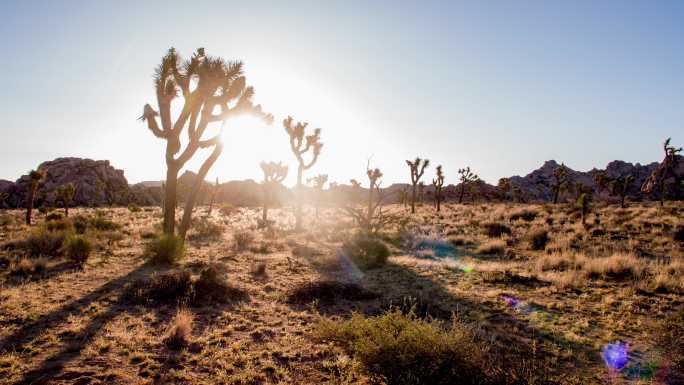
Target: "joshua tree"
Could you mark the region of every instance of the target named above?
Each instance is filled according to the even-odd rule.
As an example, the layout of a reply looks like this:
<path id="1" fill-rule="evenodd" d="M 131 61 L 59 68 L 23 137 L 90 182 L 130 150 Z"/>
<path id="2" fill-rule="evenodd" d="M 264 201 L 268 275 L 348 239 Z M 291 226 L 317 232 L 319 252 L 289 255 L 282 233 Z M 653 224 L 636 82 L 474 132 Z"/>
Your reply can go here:
<path id="1" fill-rule="evenodd" d="M 554 170 L 553 173 L 554 180 L 551 189 L 553 193 L 553 203 L 557 205 L 560 193 L 565 188 L 566 188 L 569 181 L 569 178 L 567 174 L 567 170 L 566 165 L 562 164 Z"/>
<path id="2" fill-rule="evenodd" d="M 409 199 L 408 192 L 408 190 L 407 189 L 403 189 L 398 193 L 399 195 L 399 200 L 401 205 L 405 208 L 407 207 Z"/>
<path id="3" fill-rule="evenodd" d="M 56 194 L 63 203 L 65 213 L 65 217 L 68 217 L 69 213 L 69 206 L 73 199 L 76 191 L 76 189 L 73 183 L 68 183 L 57 188 Z"/>
<path id="4" fill-rule="evenodd" d="M 367 164 L 367 174 L 369 181 L 369 192 L 367 205 L 366 209 L 350 207 L 345 208 L 348 213 L 363 230 L 370 234 L 376 233 L 386 225 L 396 220 L 394 216 L 387 215 L 382 212 L 381 206 L 383 198 L 380 192 L 380 180 L 383 175 L 379 168 L 371 169 Z"/>
<path id="5" fill-rule="evenodd" d="M 317 127 L 312 135 L 305 135 L 305 130 L 308 123 L 297 122 L 295 125 L 292 117 L 288 116 L 282 123 L 289 137 L 290 147 L 298 162 L 298 169 L 296 191 L 297 189 L 297 198 L 295 215 L 296 223 L 296 230 L 302 230 L 302 201 L 303 197 L 302 184 L 302 180 L 303 172 L 311 168 L 316 162 L 320 154 L 323 144 L 320 140 L 321 129 Z M 307 164 L 304 159 L 304 155 L 309 151 L 313 152 L 311 158 Z"/>
<path id="6" fill-rule="evenodd" d="M 9 197 L 9 194 L 6 192 L 0 192 L 0 207 L 3 207 L 5 202 Z"/>
<path id="7" fill-rule="evenodd" d="M 503 193 L 504 199 L 507 199 L 512 189 L 512 185 L 509 178 L 500 178 L 498 182 L 497 186 Z"/>
<path id="8" fill-rule="evenodd" d="M 211 193 L 210 202 L 209 207 L 207 213 L 207 217 L 211 216 L 212 211 L 216 196 L 220 187 L 219 178 L 217 177 Z"/>
<path id="9" fill-rule="evenodd" d="M 628 193 L 629 188 L 634 181 L 634 179 L 631 175 L 628 175 L 614 179 L 610 182 L 609 187 L 611 195 L 620 197 L 620 203 L 622 208 L 625 208 L 625 199 Z"/>
<path id="10" fill-rule="evenodd" d="M 263 194 L 264 198 L 263 203 L 262 219 L 261 224 L 265 228 L 268 224 L 268 211 L 269 205 L 273 199 L 273 193 L 276 187 L 287 177 L 288 171 L 288 166 L 284 165 L 280 162 L 277 163 L 273 162 L 261 162 L 260 165 L 264 174 L 263 189 Z"/>
<path id="11" fill-rule="evenodd" d="M 608 186 L 610 182 L 610 178 L 605 172 L 601 171 L 596 173 L 593 176 L 593 180 L 596 186 L 597 191 L 599 195 L 608 188 Z"/>
<path id="12" fill-rule="evenodd" d="M 438 165 L 436 168 L 436 177 L 432 181 L 435 191 L 435 206 L 437 211 L 439 212 L 441 208 L 442 192 L 444 181 L 444 176 L 442 170 L 442 166 Z"/>
<path id="13" fill-rule="evenodd" d="M 582 225 L 586 225 L 586 217 L 589 212 L 591 208 L 591 201 L 592 195 L 587 192 L 582 192 L 578 198 L 577 204 L 581 211 L 581 215 Z"/>
<path id="14" fill-rule="evenodd" d="M 322 192 L 324 187 L 328 180 L 328 174 L 320 174 L 316 176 L 307 179 L 307 183 L 313 183 L 313 187 L 316 191 L 315 204 L 315 213 L 317 219 L 319 215 L 319 210 L 320 202 L 322 198 Z"/>
<path id="15" fill-rule="evenodd" d="M 458 170 L 459 175 L 460 187 L 459 198 L 458 203 L 461 204 L 465 195 L 466 187 L 475 181 L 479 180 L 479 177 L 471 171 L 470 166 Z"/>
<path id="16" fill-rule="evenodd" d="M 411 201 L 411 213 L 415 213 L 415 207 L 417 190 L 417 186 L 420 180 L 424 173 L 425 168 L 429 166 L 429 159 L 421 159 L 420 157 L 416 157 L 414 161 L 406 160 L 406 162 L 410 169 L 411 181 L 412 186 Z"/>
<path id="17" fill-rule="evenodd" d="M 45 177 L 45 172 L 40 169 L 36 170 L 29 171 L 30 184 L 27 198 L 26 225 L 31 225 L 31 220 L 34 203 L 34 199 L 39 185 Z"/>
<path id="18" fill-rule="evenodd" d="M 665 155 L 663 162 L 659 165 L 647 179 L 641 187 L 641 191 L 645 193 L 651 193 L 657 184 L 659 190 L 661 207 L 664 203 L 665 193 L 665 183 L 668 178 L 673 177 L 675 181 L 674 187 L 677 189 L 679 184 L 677 179 L 680 178 L 675 172 L 676 167 L 679 159 L 678 154 L 684 149 L 671 146 L 671 138 L 667 138 L 663 144 L 663 148 Z"/>
<path id="19" fill-rule="evenodd" d="M 183 63 L 175 49 L 171 48 L 163 58 L 156 72 L 154 80 L 159 111 L 155 111 L 149 104 L 145 105 L 141 120 L 146 121 L 148 127 L 155 136 L 166 141 L 166 156 L 167 172 L 165 184 L 164 211 L 164 232 L 173 236 L 175 229 L 175 214 L 177 191 L 178 172 L 194 155 L 200 149 L 212 149 L 212 153 L 201 165 L 185 207 L 178 235 L 184 239 L 190 225 L 191 217 L 197 195 L 209 170 L 221 154 L 223 147 L 221 136 L 222 132 L 208 139 L 202 138 L 210 123 L 222 122 L 221 131 L 227 120 L 241 114 L 252 114 L 260 117 L 268 122 L 272 122 L 272 116 L 263 112 L 260 105 L 254 106 L 252 102 L 254 91 L 252 87 L 247 87 L 245 78 L 242 74 L 242 62 L 230 62 L 206 55 L 203 48 L 199 48 L 191 58 Z M 182 109 L 174 123 L 171 112 L 172 102 L 180 96 L 184 99 Z M 186 147 L 181 151 L 181 134 L 185 130 L 188 136 Z M 161 125 L 157 122 L 160 117 Z"/>

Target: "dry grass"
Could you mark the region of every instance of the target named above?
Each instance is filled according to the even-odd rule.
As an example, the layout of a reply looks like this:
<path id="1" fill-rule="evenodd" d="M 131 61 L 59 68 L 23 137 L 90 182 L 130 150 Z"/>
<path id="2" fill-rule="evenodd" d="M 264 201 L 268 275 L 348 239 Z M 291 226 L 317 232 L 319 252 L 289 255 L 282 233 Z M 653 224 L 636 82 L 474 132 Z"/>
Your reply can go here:
<path id="1" fill-rule="evenodd" d="M 188 309 L 179 309 L 169 326 L 169 327 L 163 340 L 164 344 L 171 349 L 177 350 L 185 347 L 188 345 L 192 331 L 194 319 L 193 315 Z"/>

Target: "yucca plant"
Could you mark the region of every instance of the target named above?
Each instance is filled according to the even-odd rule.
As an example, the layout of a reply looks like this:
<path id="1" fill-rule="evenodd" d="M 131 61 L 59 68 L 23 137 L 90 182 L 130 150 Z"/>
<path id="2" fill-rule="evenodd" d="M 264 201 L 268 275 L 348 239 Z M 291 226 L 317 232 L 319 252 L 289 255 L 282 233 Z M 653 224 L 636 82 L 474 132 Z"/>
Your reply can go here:
<path id="1" fill-rule="evenodd" d="M 207 127 L 212 123 L 222 123 L 221 128 L 230 119 L 243 114 L 250 114 L 261 118 L 270 123 L 273 119 L 271 115 L 263 112 L 260 105 L 253 105 L 254 88 L 246 86 L 246 80 L 243 74 L 243 64 L 239 61 L 227 61 L 223 59 L 206 55 L 204 48 L 199 48 L 190 59 L 183 62 L 175 49 L 171 47 L 156 70 L 154 81 L 159 111 L 155 111 L 150 104 L 146 104 L 141 118 L 154 135 L 166 141 L 166 157 L 167 173 L 165 182 L 164 213 L 163 229 L 165 234 L 173 235 L 175 231 L 175 213 L 177 198 L 178 172 L 195 154 L 199 149 L 212 149 L 212 153 L 200 167 L 187 199 L 179 231 L 180 238 L 184 239 L 190 224 L 192 212 L 200 189 L 209 170 L 221 154 L 223 147 L 220 133 L 210 138 L 203 139 Z M 171 105 L 180 95 L 184 100 L 183 106 L 175 121 L 172 117 Z M 185 131 L 188 137 L 186 146 L 182 150 L 181 135 Z"/>
<path id="2" fill-rule="evenodd" d="M 592 195 L 586 192 L 582 192 L 577 200 L 577 204 L 580 209 L 581 213 L 581 220 L 583 225 L 587 224 L 586 223 L 586 218 L 591 208 L 591 203 Z"/>
<path id="3" fill-rule="evenodd" d="M 553 171 L 553 176 L 554 180 L 551 189 L 553 193 L 553 203 L 557 204 L 561 192 L 567 185 L 569 181 L 569 177 L 567 173 L 567 167 L 563 163 Z"/>
<path id="4" fill-rule="evenodd" d="M 297 231 L 301 230 L 303 226 L 302 221 L 302 198 L 303 200 L 302 182 L 303 172 L 311 168 L 317 161 L 324 143 L 320 142 L 321 129 L 317 127 L 312 135 L 305 135 L 305 130 L 309 123 L 303 122 L 294 123 L 293 117 L 289 116 L 282 122 L 285 130 L 289 137 L 289 141 L 291 150 L 297 159 L 298 165 L 296 192 L 295 227 Z M 304 158 L 308 151 L 312 153 L 310 159 L 307 163 Z"/>
<path id="5" fill-rule="evenodd" d="M 626 175 L 615 179 L 610 182 L 609 186 L 611 195 L 620 197 L 620 204 L 622 208 L 626 208 L 625 200 L 631 185 L 634 181 L 634 177 L 630 175 Z"/>

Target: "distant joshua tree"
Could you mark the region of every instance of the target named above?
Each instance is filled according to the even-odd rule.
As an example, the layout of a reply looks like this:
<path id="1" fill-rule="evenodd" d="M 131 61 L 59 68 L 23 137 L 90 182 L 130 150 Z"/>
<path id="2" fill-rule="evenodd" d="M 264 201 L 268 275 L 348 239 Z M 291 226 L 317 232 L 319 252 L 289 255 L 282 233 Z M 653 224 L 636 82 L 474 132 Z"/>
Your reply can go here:
<path id="1" fill-rule="evenodd" d="M 298 162 L 298 166 L 297 183 L 296 187 L 297 191 L 297 199 L 295 215 L 296 219 L 296 230 L 302 230 L 302 206 L 303 202 L 302 180 L 303 172 L 311 168 L 316 162 L 320 154 L 323 144 L 320 140 L 321 129 L 317 127 L 312 135 L 305 135 L 305 130 L 308 124 L 300 122 L 293 124 L 293 118 L 289 116 L 283 121 L 283 125 L 289 137 L 290 147 Z M 313 152 L 311 158 L 307 164 L 303 157 L 309 151 Z"/>
<path id="2" fill-rule="evenodd" d="M 0 208 L 4 207 L 4 205 L 5 201 L 9 198 L 9 194 L 6 192 L 0 192 Z"/>
<path id="3" fill-rule="evenodd" d="M 367 207 L 366 209 L 351 207 L 345 208 L 348 213 L 361 228 L 369 234 L 376 233 L 388 224 L 396 220 L 395 216 L 386 215 L 381 208 L 383 197 L 380 190 L 381 179 L 383 175 L 379 168 L 371 169 L 367 164 L 367 174 L 369 181 L 369 189 Z"/>
<path id="4" fill-rule="evenodd" d="M 509 178 L 503 178 L 499 179 L 497 186 L 503 193 L 504 199 L 507 200 L 512 189 L 512 185 Z"/>
<path id="5" fill-rule="evenodd" d="M 399 201 L 401 205 L 405 208 L 407 208 L 409 200 L 409 198 L 408 189 L 405 188 L 400 191 L 399 192 Z"/>
<path id="6" fill-rule="evenodd" d="M 433 186 L 435 190 L 435 203 L 436 211 L 440 212 L 441 206 L 442 194 L 442 190 L 444 183 L 444 177 L 441 164 L 436 167 L 436 177 L 432 181 Z"/>
<path id="7" fill-rule="evenodd" d="M 195 154 L 198 149 L 212 149 L 212 153 L 201 165 L 185 207 L 178 234 L 183 240 L 190 225 L 192 212 L 199 192 L 208 172 L 223 151 L 222 132 L 208 139 L 201 139 L 210 123 L 222 122 L 222 128 L 227 120 L 242 114 L 251 114 L 262 118 L 268 122 L 272 122 L 272 116 L 263 112 L 260 105 L 254 106 L 252 102 L 254 88 L 246 86 L 246 78 L 242 76 L 243 62 L 230 62 L 206 55 L 203 48 L 199 48 L 190 59 L 181 63 L 181 59 L 175 49 L 171 48 L 163 58 L 156 72 L 154 80 L 159 111 L 155 111 L 150 104 L 146 104 L 141 119 L 146 122 L 149 129 L 157 137 L 166 140 L 166 158 L 167 172 L 165 186 L 163 231 L 167 234 L 174 235 L 178 174 L 180 170 Z M 184 98 L 183 106 L 175 122 L 172 119 L 171 104 L 180 95 Z M 188 137 L 185 149 L 181 152 L 181 134 L 185 129 Z M 158 116 L 161 122 L 161 128 L 158 122 Z"/>
<path id="8" fill-rule="evenodd" d="M 322 192 L 324 187 L 328 180 L 328 174 L 320 174 L 316 176 L 308 179 L 307 180 L 308 183 L 313 183 L 313 187 L 316 191 L 315 204 L 315 215 L 317 219 L 319 215 L 319 210 L 320 202 L 322 198 Z"/>
<path id="9" fill-rule="evenodd" d="M 569 178 L 567 174 L 567 167 L 563 164 L 562 164 L 554 170 L 553 173 L 554 180 L 551 189 L 553 193 L 553 203 L 557 205 L 561 191 L 566 188 L 569 181 Z"/>
<path id="10" fill-rule="evenodd" d="M 661 207 L 664 205 L 665 193 L 665 183 L 668 178 L 673 177 L 675 181 L 674 188 L 677 189 L 679 188 L 677 181 L 678 177 L 675 172 L 676 167 L 679 159 L 678 154 L 684 149 L 680 148 L 677 148 L 671 145 L 671 138 L 667 138 L 663 144 L 663 148 L 665 155 L 664 159 L 660 164 L 647 179 L 641 187 L 641 191 L 648 194 L 652 192 L 657 185 L 659 190 Z"/>
<path id="11" fill-rule="evenodd" d="M 460 205 L 463 201 L 466 189 L 470 184 L 479 180 L 479 177 L 471 171 L 470 166 L 458 170 L 459 175 L 460 187 L 459 198 L 458 202 Z"/>
<path id="12" fill-rule="evenodd" d="M 64 206 L 65 217 L 69 217 L 69 207 L 75 195 L 76 189 L 73 183 L 68 183 L 57 188 L 55 192 L 57 196 L 62 202 Z"/>
<path id="13" fill-rule="evenodd" d="M 596 173 L 593 176 L 593 180 L 596 186 L 597 192 L 599 195 L 604 191 L 606 191 L 610 182 L 610 178 L 605 172 L 601 171 Z"/>
<path id="14" fill-rule="evenodd" d="M 210 202 L 209 207 L 207 213 L 207 217 L 211 216 L 213 210 L 213 206 L 215 202 L 216 197 L 220 188 L 219 178 L 217 177 L 214 185 L 211 192 Z"/>
<path id="15" fill-rule="evenodd" d="M 629 189 L 631 185 L 634 181 L 634 177 L 630 175 L 622 176 L 611 181 L 609 185 L 611 195 L 620 197 L 620 203 L 622 208 L 625 208 L 625 199 L 628 193 Z"/>
<path id="16" fill-rule="evenodd" d="M 411 197 L 411 213 L 415 213 L 415 207 L 417 190 L 417 186 L 420 180 L 424 173 L 425 168 L 429 166 L 429 159 L 421 159 L 420 157 L 416 157 L 414 161 L 406 160 L 406 164 L 409 166 L 410 170 L 412 188 Z"/>
<path id="17" fill-rule="evenodd" d="M 45 177 L 45 172 L 40 169 L 29 171 L 30 184 L 27 199 L 26 222 L 27 225 L 31 225 L 32 213 L 34 205 L 34 201 L 38 187 Z"/>
<path id="18" fill-rule="evenodd" d="M 587 192 L 582 192 L 579 196 L 577 200 L 577 204 L 581 211 L 581 217 L 582 225 L 586 225 L 586 218 L 591 208 L 591 203 L 592 197 L 591 193 Z"/>
<path id="19" fill-rule="evenodd" d="M 268 226 L 268 213 L 269 205 L 273 200 L 273 194 L 276 187 L 283 182 L 283 180 L 287 177 L 288 171 L 288 166 L 284 165 L 280 162 L 277 163 L 273 162 L 261 162 L 260 165 L 264 175 L 263 188 L 263 197 L 264 195 L 261 226 L 266 227 Z"/>

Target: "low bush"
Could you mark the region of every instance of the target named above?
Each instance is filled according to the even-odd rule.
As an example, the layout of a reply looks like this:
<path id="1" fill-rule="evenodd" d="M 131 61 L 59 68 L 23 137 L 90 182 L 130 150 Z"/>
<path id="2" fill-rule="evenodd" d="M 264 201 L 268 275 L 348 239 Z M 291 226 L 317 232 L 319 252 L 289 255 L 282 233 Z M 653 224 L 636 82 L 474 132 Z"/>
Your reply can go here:
<path id="1" fill-rule="evenodd" d="M 46 271 L 47 265 L 47 259 L 41 257 L 36 259 L 22 258 L 18 260 L 11 263 L 9 270 L 11 274 L 23 276 L 29 276 L 35 274 L 40 274 Z"/>
<path id="2" fill-rule="evenodd" d="M 73 225 L 71 221 L 67 218 L 60 218 L 58 219 L 50 220 L 45 223 L 45 228 L 49 231 L 68 231 L 72 229 Z"/>
<path id="3" fill-rule="evenodd" d="M 145 304 L 174 303 L 177 305 L 183 305 L 188 303 L 190 299 L 194 297 L 194 290 L 192 276 L 189 271 L 179 269 L 155 274 L 148 278 L 134 281 L 125 288 L 124 293 L 125 298 L 134 302 Z"/>
<path id="4" fill-rule="evenodd" d="M 405 314 L 397 309 L 375 317 L 366 317 L 354 313 L 350 319 L 337 321 L 321 317 L 315 328 L 315 336 L 324 341 L 331 341 L 340 344 L 370 375 L 387 384 L 479 384 L 488 383 L 488 363 L 485 350 L 477 343 L 469 327 L 455 320 L 449 329 L 441 322 L 421 319 L 411 313 Z"/>
<path id="5" fill-rule="evenodd" d="M 248 296 L 247 292 L 242 289 L 232 286 L 223 278 L 225 273 L 219 264 L 211 264 L 202 270 L 199 277 L 195 283 L 195 292 L 192 301 L 192 305 L 196 305 L 220 303 L 227 303 L 246 300 Z"/>
<path id="6" fill-rule="evenodd" d="M 63 248 L 64 255 L 71 261 L 74 263 L 82 266 L 86 262 L 89 257 L 92 250 L 92 245 L 90 241 L 84 236 L 80 235 L 73 235 L 68 237 L 67 237 L 64 243 Z"/>
<path id="7" fill-rule="evenodd" d="M 239 209 L 234 206 L 230 204 L 224 204 L 219 208 L 219 212 L 223 215 L 226 216 L 230 216 L 240 211 L 239 210 Z"/>
<path id="8" fill-rule="evenodd" d="M 477 247 L 475 251 L 478 254 L 499 255 L 503 255 L 506 249 L 506 242 L 502 240 L 493 240 L 482 244 Z"/>
<path id="9" fill-rule="evenodd" d="M 191 240 L 215 240 L 220 239 L 222 235 L 224 230 L 223 226 L 220 225 L 213 222 L 207 218 L 202 218 L 195 222 L 192 227 L 192 231 L 188 237 Z"/>
<path id="10" fill-rule="evenodd" d="M 343 245 L 343 250 L 350 259 L 353 262 L 361 269 L 371 269 L 384 266 L 390 254 L 390 251 L 387 245 L 379 239 L 371 236 L 359 234 L 354 237 Z"/>
<path id="11" fill-rule="evenodd" d="M 587 259 L 582 268 L 585 274 L 589 278 L 617 279 L 632 278 L 638 278 L 642 277 L 646 270 L 646 263 L 634 255 L 630 254 L 616 253 L 609 257 L 601 258 L 593 258 Z"/>
<path id="12" fill-rule="evenodd" d="M 128 210 L 133 213 L 140 212 L 141 210 L 141 209 L 138 205 L 134 203 L 130 203 L 128 206 Z"/>
<path id="13" fill-rule="evenodd" d="M 342 299 L 352 301 L 370 300 L 378 297 L 378 294 L 368 290 L 357 284 L 330 280 L 321 280 L 323 281 L 306 282 L 297 286 L 290 291 L 287 296 L 286 302 L 296 304 L 305 304 L 317 301 L 326 304 L 330 304 Z"/>
<path id="14" fill-rule="evenodd" d="M 509 219 L 510 221 L 514 221 L 521 220 L 529 222 L 532 221 L 537 217 L 538 213 L 536 210 L 526 209 L 528 208 L 524 208 L 515 211 L 510 214 Z"/>
<path id="15" fill-rule="evenodd" d="M 149 242 L 145 251 L 145 255 L 148 260 L 154 264 L 173 264 L 180 260 L 183 257 L 185 249 L 183 240 L 179 237 L 174 235 L 161 234 Z"/>
<path id="16" fill-rule="evenodd" d="M 89 222 L 88 218 L 82 215 L 77 215 L 72 218 L 72 221 L 73 227 L 76 233 L 80 234 L 84 234 L 88 228 Z"/>
<path id="17" fill-rule="evenodd" d="M 49 231 L 44 226 L 31 232 L 31 234 L 25 239 L 16 244 L 17 247 L 26 251 L 28 255 L 35 257 L 41 256 L 50 257 L 60 256 L 61 254 L 62 247 L 67 236 L 67 233 L 63 231 Z"/>
<path id="18" fill-rule="evenodd" d="M 486 235 L 491 238 L 500 237 L 504 235 L 509 235 L 512 233 L 511 229 L 507 226 L 503 224 L 496 222 L 487 222 L 482 224 L 482 227 Z"/>
<path id="19" fill-rule="evenodd" d="M 97 211 L 96 215 L 89 220 L 89 225 L 97 230 L 102 231 L 111 231 L 119 229 L 120 225 L 107 218 L 103 211 Z"/>
<path id="20" fill-rule="evenodd" d="M 550 241 L 547 230 L 543 228 L 538 228 L 530 230 L 526 235 L 526 238 L 530 249 L 535 250 L 544 250 L 548 242 Z"/>
<path id="21" fill-rule="evenodd" d="M 61 213 L 57 213 L 51 212 L 53 213 L 48 213 L 46 216 L 46 221 L 61 221 L 64 217 Z"/>

